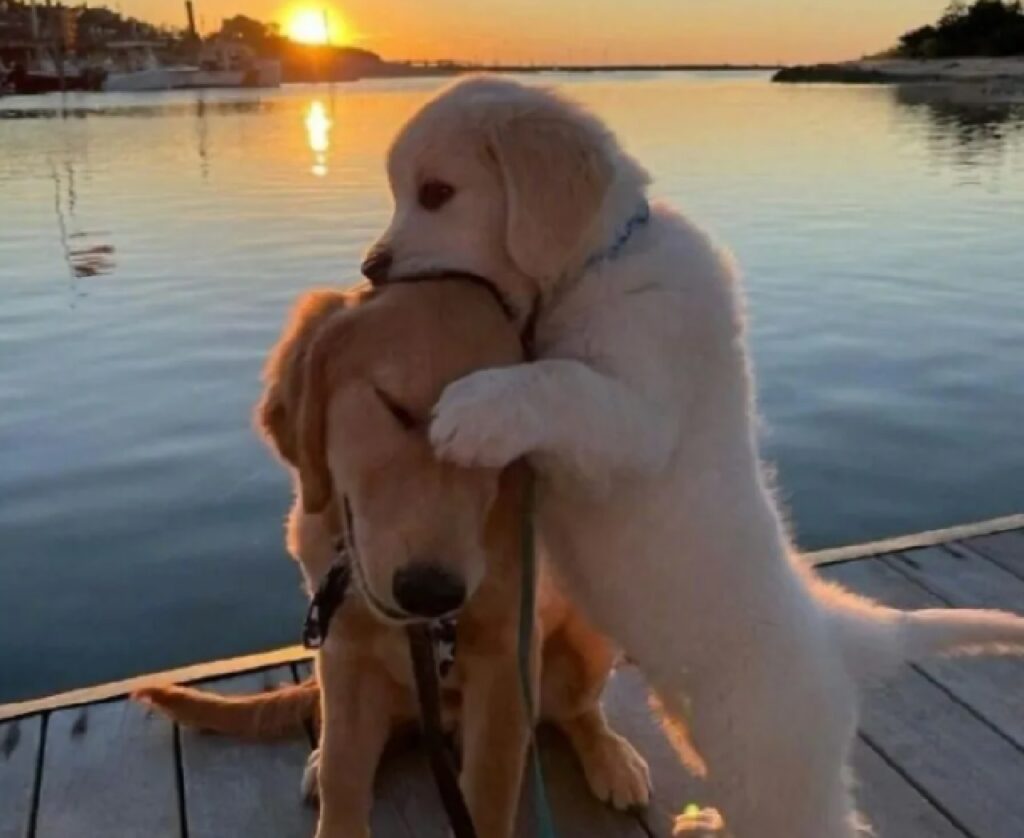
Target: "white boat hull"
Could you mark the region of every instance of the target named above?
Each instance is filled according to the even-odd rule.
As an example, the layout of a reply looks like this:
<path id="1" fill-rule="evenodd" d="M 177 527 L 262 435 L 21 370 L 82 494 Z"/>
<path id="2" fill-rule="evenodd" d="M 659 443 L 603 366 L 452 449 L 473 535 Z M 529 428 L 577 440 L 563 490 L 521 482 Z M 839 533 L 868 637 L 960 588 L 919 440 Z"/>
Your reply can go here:
<path id="1" fill-rule="evenodd" d="M 152 91 L 182 89 L 190 86 L 189 80 L 201 71 L 193 67 L 158 67 L 122 73 L 112 72 L 107 75 L 102 90 L 110 92 Z"/>

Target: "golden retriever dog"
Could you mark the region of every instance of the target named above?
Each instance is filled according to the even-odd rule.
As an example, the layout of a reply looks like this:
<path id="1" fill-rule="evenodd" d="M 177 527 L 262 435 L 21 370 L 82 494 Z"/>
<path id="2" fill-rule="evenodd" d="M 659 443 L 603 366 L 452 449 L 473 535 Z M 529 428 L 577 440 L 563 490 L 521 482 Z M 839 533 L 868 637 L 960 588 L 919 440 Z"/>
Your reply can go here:
<path id="1" fill-rule="evenodd" d="M 442 464 L 434 455 L 427 434 L 430 412 L 446 385 L 476 369 L 518 363 L 523 351 L 515 326 L 485 287 L 457 279 L 437 279 L 368 293 L 311 292 L 302 298 L 267 364 L 258 421 L 270 443 L 295 474 L 296 500 L 288 521 L 288 543 L 312 592 L 335 560 L 338 535 L 347 540 L 356 588 L 335 616 L 317 658 L 317 676 L 322 689 L 322 730 L 319 755 L 320 838 L 367 836 L 375 771 L 385 744 L 397 727 L 418 718 L 404 627 L 407 623 L 458 614 L 457 656 L 442 684 L 447 711 L 458 720 L 461 746 L 461 786 L 479 836 L 498 838 L 512 834 L 532 721 L 525 714 L 516 659 L 525 466 L 516 463 L 503 470 Z M 611 645 L 582 619 L 542 567 L 539 580 L 534 680 L 540 714 L 566 733 L 595 795 L 619 808 L 646 804 L 648 797 L 648 767 L 631 745 L 609 727 L 598 700 L 616 657 Z M 311 683 L 264 696 L 230 699 L 178 688 L 147 690 L 140 697 L 180 720 L 205 728 L 258 735 L 293 729 L 314 705 L 318 685 Z"/>
<path id="2" fill-rule="evenodd" d="M 395 210 L 388 226 L 368 253 L 362 271 L 378 285 L 445 271 L 485 277 L 496 285 L 521 322 L 536 321 L 536 361 L 476 371 L 446 387 L 433 411 L 429 437 L 442 460 L 464 466 L 500 468 L 527 457 L 538 472 L 538 532 L 567 591 L 597 628 L 607 633 L 646 674 L 668 712 L 687 721 L 708 773 L 710 797 L 737 838 L 850 838 L 857 830 L 845 770 L 864 683 L 925 655 L 1024 647 L 1024 619 L 985 611 L 895 612 L 823 583 L 801 565 L 762 469 L 738 272 L 731 258 L 697 226 L 667 203 L 648 201 L 649 176 L 599 118 L 551 90 L 487 76 L 460 80 L 429 101 L 400 129 L 386 161 Z"/>

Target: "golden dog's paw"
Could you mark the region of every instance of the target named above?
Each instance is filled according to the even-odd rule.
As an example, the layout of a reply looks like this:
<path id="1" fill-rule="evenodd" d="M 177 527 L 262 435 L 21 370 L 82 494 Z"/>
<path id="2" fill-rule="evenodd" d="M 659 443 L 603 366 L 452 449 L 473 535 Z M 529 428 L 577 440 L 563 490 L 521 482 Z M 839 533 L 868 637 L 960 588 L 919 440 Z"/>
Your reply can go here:
<path id="1" fill-rule="evenodd" d="M 614 733 L 609 733 L 592 743 L 583 762 L 584 773 L 591 790 L 597 798 L 619 810 L 646 806 L 649 802 L 651 786 L 649 769 L 646 761 L 626 739 Z"/>
<path id="2" fill-rule="evenodd" d="M 673 835 L 686 835 L 692 838 L 720 838 L 725 835 L 723 820 L 717 810 L 707 807 L 701 808 L 694 804 L 687 807 L 682 814 L 676 817 L 673 830 Z"/>
<path id="3" fill-rule="evenodd" d="M 303 800 L 310 805 L 317 805 L 319 801 L 319 783 L 320 751 L 318 747 L 309 754 L 303 774 L 301 782 L 301 792 Z"/>

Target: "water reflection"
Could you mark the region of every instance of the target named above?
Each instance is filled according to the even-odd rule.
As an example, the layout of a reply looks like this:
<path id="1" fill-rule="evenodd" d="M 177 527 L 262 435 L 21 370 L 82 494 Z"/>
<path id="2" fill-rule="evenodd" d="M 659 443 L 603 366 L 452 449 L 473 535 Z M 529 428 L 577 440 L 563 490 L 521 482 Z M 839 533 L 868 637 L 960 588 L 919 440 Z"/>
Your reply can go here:
<path id="1" fill-rule="evenodd" d="M 330 133 L 332 122 L 322 102 L 317 99 L 310 103 L 305 116 L 305 124 L 309 148 L 313 152 L 314 160 L 310 171 L 315 175 L 321 177 L 327 175 L 327 155 L 330 145 Z"/>
<path id="2" fill-rule="evenodd" d="M 200 176 L 205 181 L 209 179 L 209 129 L 207 115 L 207 105 L 205 96 L 200 95 L 196 100 L 195 111 L 195 122 L 196 140 L 200 169 Z"/>
<path id="3" fill-rule="evenodd" d="M 260 99 L 220 101 L 205 101 L 201 95 L 197 101 L 192 98 L 153 102 L 134 102 L 127 97 L 119 97 L 115 94 L 65 94 L 54 107 L 55 97 L 47 96 L 36 97 L 14 96 L 5 99 L 0 110 L 0 120 L 115 118 L 160 118 L 188 113 L 196 109 L 198 101 L 203 101 L 203 106 L 209 113 L 219 115 L 254 114 L 272 110 L 276 103 Z M 99 97 L 103 97 L 114 102 L 105 101 Z"/>
<path id="4" fill-rule="evenodd" d="M 76 185 L 74 164 L 68 160 L 64 166 L 64 177 L 51 162 L 51 176 L 54 186 L 54 208 L 61 251 L 72 281 L 72 297 L 80 296 L 80 292 L 74 283 L 75 279 L 88 278 L 110 273 L 115 267 L 114 255 L 116 251 L 113 245 L 98 241 L 96 237 L 108 235 L 102 231 L 90 231 L 79 228 L 76 211 L 78 199 Z"/>
<path id="5" fill-rule="evenodd" d="M 1002 98 L 974 85 L 918 85 L 899 85 L 893 88 L 894 101 L 909 113 L 920 117 L 925 124 L 925 137 L 930 150 L 944 162 L 957 167 L 965 167 L 998 162 L 1008 151 L 1024 144 L 1024 101 Z"/>

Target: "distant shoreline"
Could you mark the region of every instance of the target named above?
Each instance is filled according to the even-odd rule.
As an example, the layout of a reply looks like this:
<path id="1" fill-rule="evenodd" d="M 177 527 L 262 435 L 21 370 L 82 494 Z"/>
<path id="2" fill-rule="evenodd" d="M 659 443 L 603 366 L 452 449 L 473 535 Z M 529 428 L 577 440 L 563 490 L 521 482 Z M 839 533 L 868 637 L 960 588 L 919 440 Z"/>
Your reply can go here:
<path id="1" fill-rule="evenodd" d="M 783 64 L 667 64 L 522 65 L 503 64 L 499 65 L 474 64 L 388 61 L 383 63 L 379 70 L 365 74 L 361 78 L 390 78 L 416 76 L 442 76 L 472 73 L 511 73 L 520 74 L 543 73 L 593 73 L 624 72 L 629 73 L 682 71 L 699 72 L 720 72 L 779 71 Z"/>
<path id="2" fill-rule="evenodd" d="M 906 84 L 942 86 L 983 98 L 1024 103 L 1024 56 L 999 58 L 895 59 L 864 59 L 844 62 L 789 66 L 781 69 L 773 76 L 773 82 L 790 83 L 877 84 Z"/>

